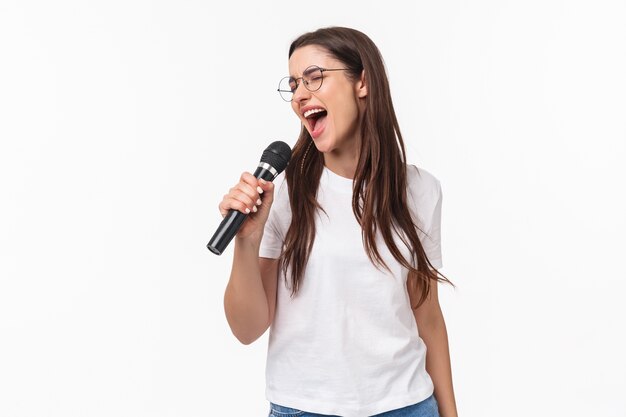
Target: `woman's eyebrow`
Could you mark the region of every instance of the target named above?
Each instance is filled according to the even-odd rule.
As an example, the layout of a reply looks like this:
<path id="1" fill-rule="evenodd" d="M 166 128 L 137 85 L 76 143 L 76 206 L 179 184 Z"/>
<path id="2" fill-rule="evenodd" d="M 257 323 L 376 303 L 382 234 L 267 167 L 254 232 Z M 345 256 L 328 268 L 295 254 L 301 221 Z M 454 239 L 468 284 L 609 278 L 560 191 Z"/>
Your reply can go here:
<path id="1" fill-rule="evenodd" d="M 308 75 L 317 70 L 317 68 L 308 68 L 312 66 L 313 65 L 309 65 L 305 70 L 303 73 L 303 77 L 304 76 Z M 291 74 L 288 76 L 290 77 L 295 80 L 296 79 L 301 77 L 296 77 L 295 75 Z"/>
<path id="2" fill-rule="evenodd" d="M 309 68 L 305 69 L 304 73 L 302 74 L 305 75 L 309 75 L 317 70 L 320 67 L 315 67 L 317 68 Z"/>

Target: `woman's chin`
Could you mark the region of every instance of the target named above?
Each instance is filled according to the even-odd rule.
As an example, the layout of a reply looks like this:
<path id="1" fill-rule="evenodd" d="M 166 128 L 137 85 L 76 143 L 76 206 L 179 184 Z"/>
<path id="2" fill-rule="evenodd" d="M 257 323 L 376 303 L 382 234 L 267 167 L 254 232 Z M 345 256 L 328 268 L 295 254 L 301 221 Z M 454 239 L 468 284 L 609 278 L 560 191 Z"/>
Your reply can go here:
<path id="1" fill-rule="evenodd" d="M 319 152 L 326 153 L 332 151 L 332 145 L 333 141 L 330 140 L 330 136 L 328 131 L 323 131 L 319 134 L 314 137 L 308 129 L 307 129 L 316 147 Z"/>
<path id="2" fill-rule="evenodd" d="M 319 140 L 319 137 L 318 140 L 314 140 L 315 145 L 318 151 L 323 153 L 327 153 L 332 151 L 332 145 L 329 141 L 323 140 Z"/>

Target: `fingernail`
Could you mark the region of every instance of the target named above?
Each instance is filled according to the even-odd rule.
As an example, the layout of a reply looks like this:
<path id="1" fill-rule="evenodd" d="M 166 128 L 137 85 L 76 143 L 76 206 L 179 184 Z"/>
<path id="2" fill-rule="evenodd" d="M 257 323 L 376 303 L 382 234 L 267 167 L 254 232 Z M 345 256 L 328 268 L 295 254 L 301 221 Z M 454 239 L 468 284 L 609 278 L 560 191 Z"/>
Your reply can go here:
<path id="1" fill-rule="evenodd" d="M 263 193 L 263 189 L 262 189 L 258 186 L 257 187 L 257 191 L 260 193 L 258 194 L 262 194 Z"/>
<path id="2" fill-rule="evenodd" d="M 253 206 L 253 212 L 257 212 L 258 211 L 257 206 Z"/>
<path id="3" fill-rule="evenodd" d="M 263 179 L 258 180 L 263 184 L 265 185 L 266 183 L 267 182 Z"/>
<path id="4" fill-rule="evenodd" d="M 248 208 L 246 208 L 245 211 L 246 213 L 250 213 L 250 209 Z"/>
<path id="5" fill-rule="evenodd" d="M 257 205 L 261 205 L 262 203 L 261 199 L 258 199 L 256 202 Z"/>

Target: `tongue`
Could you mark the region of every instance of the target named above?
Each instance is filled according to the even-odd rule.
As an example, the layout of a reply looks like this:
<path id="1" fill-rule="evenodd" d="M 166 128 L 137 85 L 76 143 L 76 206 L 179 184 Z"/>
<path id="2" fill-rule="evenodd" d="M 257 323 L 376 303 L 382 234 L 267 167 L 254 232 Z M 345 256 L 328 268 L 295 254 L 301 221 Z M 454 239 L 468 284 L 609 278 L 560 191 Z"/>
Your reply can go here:
<path id="1" fill-rule="evenodd" d="M 326 115 L 323 115 L 315 120 L 315 122 L 313 125 L 313 133 L 317 133 L 318 132 L 325 126 L 326 122 Z"/>

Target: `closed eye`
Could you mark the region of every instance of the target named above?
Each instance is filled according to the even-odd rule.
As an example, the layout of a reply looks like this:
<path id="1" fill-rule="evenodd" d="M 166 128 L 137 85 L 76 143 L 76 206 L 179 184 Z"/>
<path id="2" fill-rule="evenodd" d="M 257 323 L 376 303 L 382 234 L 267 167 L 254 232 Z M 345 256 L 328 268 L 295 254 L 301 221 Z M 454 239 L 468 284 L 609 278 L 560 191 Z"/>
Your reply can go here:
<path id="1" fill-rule="evenodd" d="M 292 93 L 297 89 L 298 84 L 296 80 L 297 79 L 291 78 L 289 81 L 289 87 Z"/>

